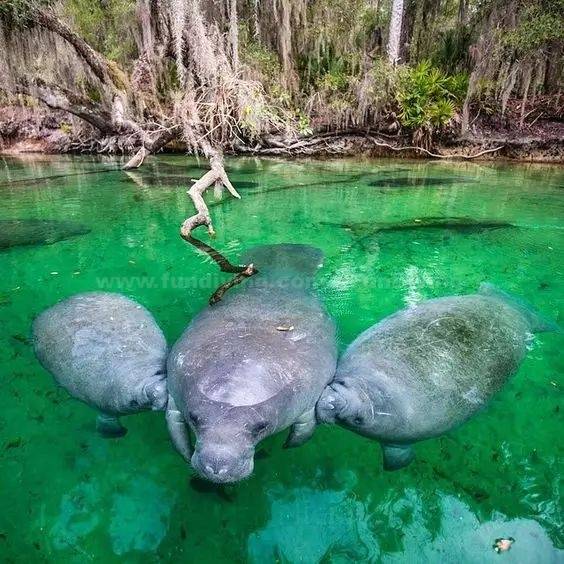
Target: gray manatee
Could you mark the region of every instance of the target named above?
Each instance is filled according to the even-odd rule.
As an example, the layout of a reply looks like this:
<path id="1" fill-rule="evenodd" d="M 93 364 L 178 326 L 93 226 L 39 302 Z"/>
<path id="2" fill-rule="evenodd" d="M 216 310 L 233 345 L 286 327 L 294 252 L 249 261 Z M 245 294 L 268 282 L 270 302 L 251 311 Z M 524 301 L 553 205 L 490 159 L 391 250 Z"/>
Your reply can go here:
<path id="1" fill-rule="evenodd" d="M 283 244 L 258 247 L 248 253 L 244 263 L 253 262 L 260 272 L 236 291 L 232 291 L 220 302 L 207 308 L 194 319 L 174 346 L 168 358 L 168 394 L 167 420 L 171 437 L 176 448 L 201 476 L 216 483 L 234 482 L 251 475 L 254 465 L 254 453 L 257 443 L 266 437 L 291 426 L 286 446 L 299 446 L 312 435 L 316 424 L 315 405 L 322 391 L 333 377 L 336 365 L 335 325 L 311 289 L 314 275 L 321 265 L 323 256 L 320 250 L 306 245 Z M 193 451 L 186 421 L 197 437 Z"/>
<path id="2" fill-rule="evenodd" d="M 75 295 L 46 310 L 36 318 L 33 324 L 33 341 L 35 353 L 40 362 L 54 377 L 57 383 L 67 390 L 71 395 L 98 410 L 97 429 L 104 436 L 115 437 L 124 435 L 126 431 L 119 421 L 119 416 L 147 410 L 165 410 L 167 400 L 166 381 L 166 368 L 167 346 L 164 336 L 150 313 L 138 303 L 119 294 L 100 292 L 93 292 Z"/>
<path id="3" fill-rule="evenodd" d="M 540 317 L 526 304 L 487 284 L 483 284 L 478 294 L 434 299 L 400 311 L 386 318 L 360 335 L 349 347 L 339 362 L 334 379 L 322 394 L 317 406 L 317 416 L 319 421 L 339 424 L 364 436 L 376 439 L 382 444 L 385 469 L 392 470 L 406 466 L 414 457 L 411 443 L 440 435 L 465 421 L 486 404 L 518 368 L 525 355 L 532 333 L 557 329 Z"/>

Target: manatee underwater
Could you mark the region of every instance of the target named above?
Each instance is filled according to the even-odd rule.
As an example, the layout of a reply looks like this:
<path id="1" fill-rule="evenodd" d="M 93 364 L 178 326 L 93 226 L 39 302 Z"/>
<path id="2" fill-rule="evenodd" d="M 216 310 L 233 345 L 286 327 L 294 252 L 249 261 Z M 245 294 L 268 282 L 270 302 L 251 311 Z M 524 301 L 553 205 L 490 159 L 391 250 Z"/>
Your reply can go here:
<path id="1" fill-rule="evenodd" d="M 558 330 L 557 326 L 543 319 L 526 303 L 484 283 L 477 294 L 433 299 L 400 311 L 386 318 L 363 333 L 350 345 L 340 360 L 334 379 L 324 391 L 317 405 L 317 420 L 327 423 L 336 423 L 361 435 L 377 440 L 382 445 L 385 469 L 392 470 L 408 465 L 415 456 L 411 446 L 414 442 L 438 436 L 462 423 L 487 404 L 491 398 L 517 370 L 526 353 L 531 333 Z"/>
<path id="2" fill-rule="evenodd" d="M 19 246 L 48 245 L 77 236 L 88 234 L 90 229 L 78 223 L 66 221 L 35 219 L 6 219 L 0 221 L 0 251 Z"/>
<path id="3" fill-rule="evenodd" d="M 433 230 L 441 230 L 450 231 L 463 234 L 469 234 L 480 233 L 485 231 L 509 228 L 515 228 L 516 226 L 506 221 L 494 219 L 483 219 L 479 220 L 467 217 L 440 217 L 430 216 L 426 217 L 415 218 L 393 223 L 360 222 L 352 223 L 344 223 L 320 222 L 323 225 L 336 226 L 351 232 L 361 240 L 382 233 L 391 233 Z"/>
<path id="4" fill-rule="evenodd" d="M 121 437 L 127 432 L 119 420 L 119 416 L 136 413 L 145 410 L 165 410 L 167 400 L 166 383 L 166 368 L 167 346 L 164 336 L 150 313 L 142 306 L 134 301 L 119 294 L 100 292 L 77 294 L 53 306 L 38 316 L 33 324 L 33 343 L 36 356 L 42 365 L 69 394 L 99 411 L 97 419 L 97 429 L 104 437 Z"/>
<path id="5" fill-rule="evenodd" d="M 323 256 L 321 250 L 305 245 L 281 244 L 258 247 L 248 252 L 243 262 L 254 264 L 260 272 L 220 302 L 203 310 L 190 324 L 171 351 L 167 364 L 169 396 L 167 411 L 167 422 L 173 443 L 180 453 L 202 477 L 217 483 L 234 482 L 248 477 L 253 472 L 255 447 L 265 437 L 291 427 L 286 446 L 298 446 L 310 438 L 316 428 L 315 405 L 321 393 L 334 376 L 337 355 L 334 324 L 311 288 L 315 273 L 322 263 Z M 192 449 L 187 423 L 197 437 Z"/>
<path id="6" fill-rule="evenodd" d="M 475 179 L 465 178 L 431 177 L 415 177 L 405 176 L 403 177 L 380 178 L 367 182 L 370 186 L 382 188 L 416 188 L 432 186 L 452 186 L 458 183 L 466 183 L 475 182 Z"/>

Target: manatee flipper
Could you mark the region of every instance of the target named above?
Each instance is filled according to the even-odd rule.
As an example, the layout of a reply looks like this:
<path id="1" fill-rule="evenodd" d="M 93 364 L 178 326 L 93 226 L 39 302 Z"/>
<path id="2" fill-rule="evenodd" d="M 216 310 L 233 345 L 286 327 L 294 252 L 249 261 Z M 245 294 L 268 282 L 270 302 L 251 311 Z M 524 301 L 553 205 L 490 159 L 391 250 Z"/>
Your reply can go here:
<path id="1" fill-rule="evenodd" d="M 169 393 L 166 411 L 166 420 L 169 433 L 174 446 L 180 455 L 188 462 L 190 462 L 192 454 L 192 446 L 188 428 L 183 416 L 177 407 L 171 395 Z"/>
<path id="2" fill-rule="evenodd" d="M 389 471 L 397 470 L 407 466 L 415 459 L 415 453 L 413 447 L 410 445 L 388 444 L 381 444 L 383 455 L 384 470 Z"/>
<path id="3" fill-rule="evenodd" d="M 101 436 L 105 438 L 118 438 L 123 437 L 127 433 L 127 429 L 121 424 L 118 416 L 113 415 L 102 412 L 100 412 L 96 419 L 96 429 Z"/>
<path id="4" fill-rule="evenodd" d="M 288 448 L 300 446 L 309 440 L 315 431 L 316 424 L 315 409 L 311 409 L 300 416 L 292 426 L 289 434 L 283 448 Z"/>

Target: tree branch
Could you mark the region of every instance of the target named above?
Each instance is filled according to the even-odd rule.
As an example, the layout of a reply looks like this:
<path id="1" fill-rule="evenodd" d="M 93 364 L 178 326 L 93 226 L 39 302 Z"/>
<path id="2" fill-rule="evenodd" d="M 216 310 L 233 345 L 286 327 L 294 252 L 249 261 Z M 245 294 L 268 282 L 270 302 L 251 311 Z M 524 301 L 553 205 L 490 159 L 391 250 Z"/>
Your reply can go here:
<path id="1" fill-rule="evenodd" d="M 80 118 L 89 123 L 107 135 L 117 134 L 118 130 L 113 123 L 111 112 L 105 110 L 103 106 L 92 101 L 87 98 L 70 91 L 60 86 L 48 83 L 41 79 L 37 78 L 31 81 L 24 79 L 19 81 L 15 89 L 16 93 L 24 94 L 38 99 L 49 107 L 54 109 L 66 111 Z"/>
<path id="2" fill-rule="evenodd" d="M 108 62 L 102 55 L 97 52 L 85 41 L 69 27 L 48 10 L 37 7 L 32 10 L 31 17 L 36 24 L 58 35 L 70 43 L 96 76 L 105 84 L 112 85 L 120 90 L 124 89 L 125 85 L 124 81 L 119 79 L 116 71 L 110 68 Z"/>
<path id="3" fill-rule="evenodd" d="M 210 160 L 211 170 L 205 173 L 187 192 L 193 203 L 197 213 L 185 220 L 180 229 L 180 234 L 183 239 L 208 255 L 219 265 L 221 271 L 236 274 L 233 278 L 220 286 L 211 297 L 209 302 L 211 306 L 220 301 L 227 290 L 234 286 L 239 284 L 245 279 L 255 274 L 259 271 L 252 264 L 241 266 L 234 265 L 217 250 L 192 236 L 192 231 L 201 226 L 206 226 L 211 237 L 215 235 L 211 217 L 203 196 L 206 189 L 213 185 L 217 188 L 225 186 L 232 195 L 240 200 L 240 196 L 229 180 L 224 168 L 222 154 L 212 149 L 209 145 L 204 144 L 204 151 Z"/>

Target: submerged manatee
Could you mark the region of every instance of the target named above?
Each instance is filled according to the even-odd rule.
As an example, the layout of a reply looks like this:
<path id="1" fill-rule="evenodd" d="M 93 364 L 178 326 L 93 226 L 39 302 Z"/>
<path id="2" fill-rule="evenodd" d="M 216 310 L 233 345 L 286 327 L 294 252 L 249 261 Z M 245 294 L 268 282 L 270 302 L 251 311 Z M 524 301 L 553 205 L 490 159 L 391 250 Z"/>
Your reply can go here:
<path id="1" fill-rule="evenodd" d="M 47 220 L 39 219 L 16 219 L 12 220 L 0 220 L 0 250 L 5 250 L 17 246 L 47 245 L 76 236 L 83 235 L 89 233 L 90 229 L 80 224 L 68 221 Z"/>
<path id="2" fill-rule="evenodd" d="M 475 182 L 475 180 L 467 178 L 458 178 L 454 177 L 450 178 L 438 177 L 413 177 L 406 176 L 402 177 L 398 177 L 384 178 L 373 180 L 367 183 L 371 186 L 383 188 L 400 188 L 438 186 L 451 186 L 457 183 L 464 183 Z"/>
<path id="3" fill-rule="evenodd" d="M 40 362 L 71 395 L 98 410 L 97 427 L 104 436 L 123 436 L 126 431 L 119 421 L 119 416 L 150 409 L 163 410 L 166 406 L 167 395 L 165 377 L 167 346 L 164 336 L 150 313 L 144 307 L 120 294 L 94 292 L 76 295 L 53 306 L 38 316 L 33 325 L 33 338 L 35 353 Z"/>
<path id="4" fill-rule="evenodd" d="M 317 406 L 318 419 L 325 422 L 335 422 L 360 434 L 377 440 L 382 444 L 385 469 L 397 469 L 409 464 L 414 457 L 411 443 L 440 435 L 466 420 L 486 404 L 518 368 L 525 355 L 531 333 L 556 329 L 541 318 L 526 304 L 484 283 L 478 294 L 429 300 L 388 317 L 363 333 L 351 344 L 340 361 L 333 381 L 322 394 Z"/>
<path id="5" fill-rule="evenodd" d="M 253 262 L 259 271 L 243 288 L 229 294 L 219 303 L 206 309 L 195 318 L 173 348 L 168 360 L 168 378 L 169 394 L 167 420 L 173 442 L 179 451 L 205 479 L 220 483 L 237 481 L 251 475 L 254 464 L 254 453 L 257 442 L 292 425 L 287 445 L 296 446 L 306 441 L 313 433 L 315 426 L 315 403 L 333 376 L 336 363 L 335 325 L 314 294 L 311 287 L 314 274 L 322 262 L 322 251 L 306 245 L 283 244 L 259 247 L 249 252 L 244 263 Z M 195 449 L 192 453 L 186 421 L 196 435 Z"/>
<path id="6" fill-rule="evenodd" d="M 410 231 L 433 230 L 443 230 L 466 234 L 480 233 L 487 230 L 494 230 L 506 228 L 513 228 L 517 226 L 502 220 L 488 219 L 478 220 L 466 217 L 430 217 L 415 218 L 395 223 L 384 223 L 380 224 L 372 222 L 342 223 L 320 222 L 323 225 L 336 226 L 344 229 L 363 239 L 382 233 L 392 233 Z"/>

